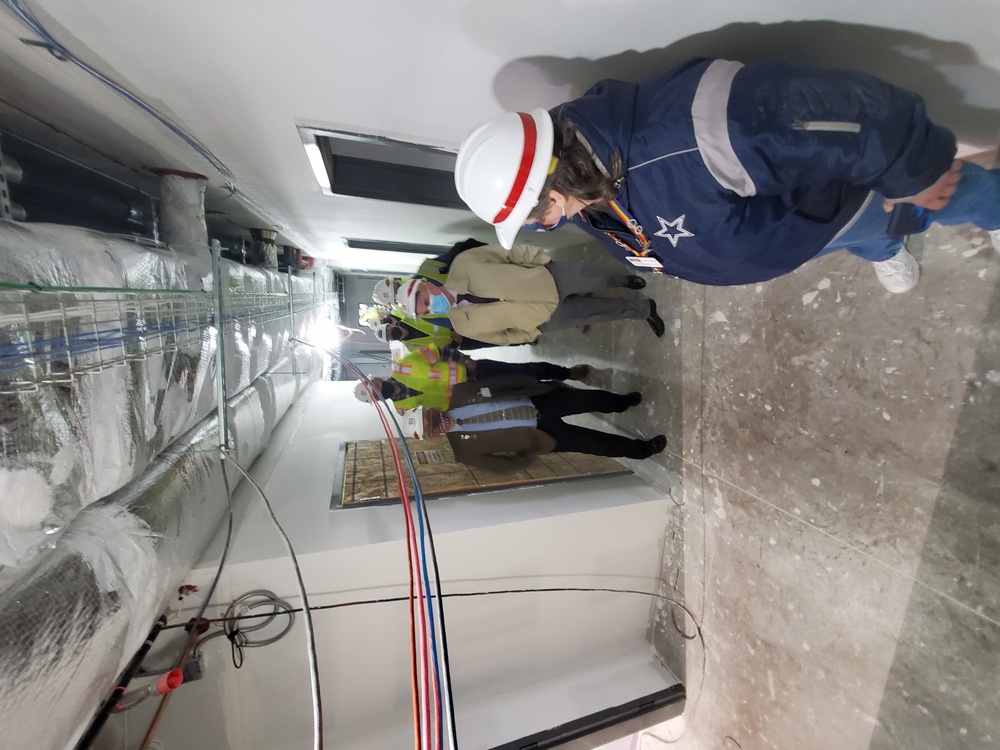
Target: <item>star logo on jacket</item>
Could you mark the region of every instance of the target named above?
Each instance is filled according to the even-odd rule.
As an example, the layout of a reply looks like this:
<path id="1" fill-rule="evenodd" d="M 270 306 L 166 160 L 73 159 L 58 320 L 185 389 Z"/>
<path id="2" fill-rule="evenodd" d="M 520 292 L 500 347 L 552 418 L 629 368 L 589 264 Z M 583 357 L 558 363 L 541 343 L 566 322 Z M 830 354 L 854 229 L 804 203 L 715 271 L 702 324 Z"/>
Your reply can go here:
<path id="1" fill-rule="evenodd" d="M 685 237 L 692 237 L 696 235 L 683 227 L 686 214 L 680 216 L 673 220 L 669 221 L 659 216 L 656 217 L 660 223 L 661 229 L 654 234 L 658 237 L 663 237 L 670 241 L 673 247 L 676 248 L 679 240 Z"/>

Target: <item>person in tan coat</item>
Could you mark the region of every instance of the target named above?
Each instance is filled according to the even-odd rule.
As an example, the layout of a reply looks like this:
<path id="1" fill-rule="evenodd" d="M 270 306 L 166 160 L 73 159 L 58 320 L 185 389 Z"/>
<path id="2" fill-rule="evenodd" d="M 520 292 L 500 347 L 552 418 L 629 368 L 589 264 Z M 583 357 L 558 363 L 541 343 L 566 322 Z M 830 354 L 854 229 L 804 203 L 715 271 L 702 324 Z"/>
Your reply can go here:
<path id="1" fill-rule="evenodd" d="M 554 261 L 541 248 L 517 243 L 509 252 L 494 244 L 468 249 L 453 259 L 443 283 L 413 277 L 400 284 L 396 301 L 410 316 L 430 314 L 447 316 L 435 321 L 440 324 L 447 320 L 455 332 L 463 336 L 499 345 L 519 344 L 534 341 L 542 332 L 626 319 L 645 320 L 657 336 L 662 336 L 665 325 L 657 314 L 655 302 L 647 298 L 616 298 L 592 296 L 612 288 L 642 289 L 646 283 L 641 277 L 610 271 L 597 265 Z"/>

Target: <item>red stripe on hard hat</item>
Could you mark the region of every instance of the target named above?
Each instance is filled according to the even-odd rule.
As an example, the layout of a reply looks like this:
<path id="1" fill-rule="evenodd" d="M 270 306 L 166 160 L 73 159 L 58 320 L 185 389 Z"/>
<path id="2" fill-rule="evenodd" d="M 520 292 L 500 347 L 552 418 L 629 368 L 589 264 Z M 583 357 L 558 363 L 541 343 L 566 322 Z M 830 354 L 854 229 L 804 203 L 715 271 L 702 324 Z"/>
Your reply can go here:
<path id="1" fill-rule="evenodd" d="M 524 131 L 524 145 L 520 162 L 513 186 L 503 206 L 491 223 L 496 224 L 505 220 L 510 214 L 518 202 L 521 196 L 529 175 L 536 148 L 536 126 L 532 117 L 525 113 L 517 113 L 521 120 Z"/>

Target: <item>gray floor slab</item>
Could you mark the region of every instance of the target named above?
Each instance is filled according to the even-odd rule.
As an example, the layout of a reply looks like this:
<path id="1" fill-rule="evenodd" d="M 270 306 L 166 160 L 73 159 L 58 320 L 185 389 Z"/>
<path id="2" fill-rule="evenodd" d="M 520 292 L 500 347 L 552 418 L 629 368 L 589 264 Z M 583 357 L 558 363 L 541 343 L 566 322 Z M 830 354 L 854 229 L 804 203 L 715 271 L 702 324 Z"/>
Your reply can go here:
<path id="1" fill-rule="evenodd" d="M 629 322 L 548 336 L 523 356 L 594 364 L 588 385 L 645 394 L 642 406 L 610 422 L 630 434 L 668 434 L 668 450 L 656 458 L 631 464 L 637 474 L 670 495 L 675 504 L 665 532 L 661 592 L 691 611 L 661 600 L 652 610 L 650 638 L 688 687 L 687 729 L 673 748 L 980 748 L 1000 746 L 1000 648 L 1000 259 L 982 231 L 934 227 L 910 244 L 922 265 L 922 280 L 910 294 L 890 295 L 879 286 L 869 264 L 844 253 L 833 254 L 771 283 L 731 288 L 704 288 L 670 279 L 646 277 L 669 330 L 657 341 L 645 327 Z M 560 249 L 560 253 L 604 263 L 596 247 Z"/>

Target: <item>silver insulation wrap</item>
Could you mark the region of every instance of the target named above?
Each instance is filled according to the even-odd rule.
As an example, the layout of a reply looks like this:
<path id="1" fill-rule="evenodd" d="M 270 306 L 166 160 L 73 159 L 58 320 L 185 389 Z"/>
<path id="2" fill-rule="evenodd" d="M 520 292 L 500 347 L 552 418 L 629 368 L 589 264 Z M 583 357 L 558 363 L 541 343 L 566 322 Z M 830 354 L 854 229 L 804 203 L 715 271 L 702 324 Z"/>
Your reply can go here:
<path id="1" fill-rule="evenodd" d="M 5 747 L 63 748 L 73 744 L 210 539 L 227 508 L 215 414 L 217 332 L 212 323 L 213 297 L 210 259 L 180 257 L 167 248 L 143 248 L 131 241 L 73 228 L 0 222 L 0 435 L 0 717 Z M 277 422 L 304 387 L 330 369 L 317 349 L 292 342 L 330 317 L 329 278 L 287 276 L 224 262 L 221 271 L 228 430 L 234 457 L 246 466 L 261 452 Z"/>
<path id="2" fill-rule="evenodd" d="M 0 393 L 0 582 L 53 541 L 79 510 L 125 485 L 141 473 L 150 460 L 215 409 L 215 331 L 212 321 L 213 301 L 210 258 L 183 258 L 166 249 L 144 249 L 132 242 L 84 230 L 46 225 L 25 225 L 0 223 Z M 292 336 L 303 337 L 326 312 L 315 278 L 291 277 L 223 261 L 222 272 L 227 397 L 241 392 L 293 347 Z"/>
<path id="3" fill-rule="evenodd" d="M 159 222 L 160 239 L 180 252 L 195 255 L 207 248 L 209 244 L 204 202 L 207 179 L 200 175 L 167 171 L 160 171 L 159 195 L 160 199 Z"/>

